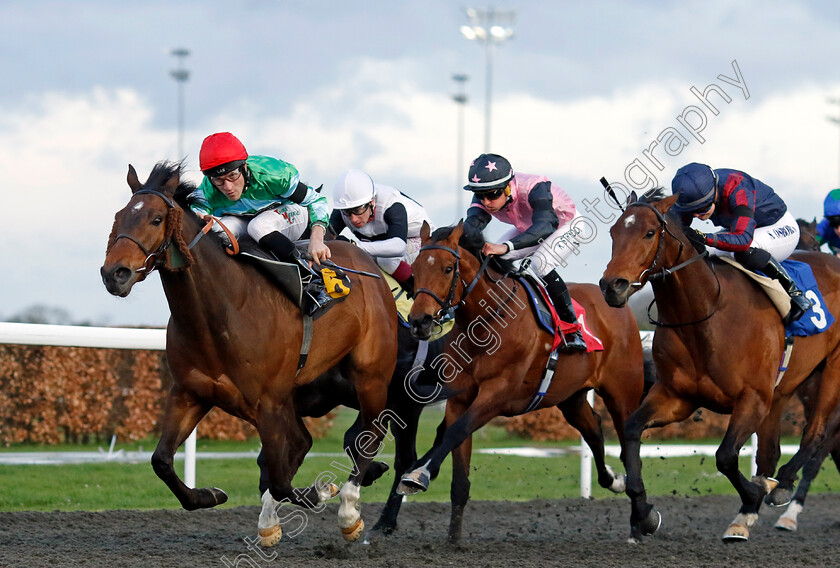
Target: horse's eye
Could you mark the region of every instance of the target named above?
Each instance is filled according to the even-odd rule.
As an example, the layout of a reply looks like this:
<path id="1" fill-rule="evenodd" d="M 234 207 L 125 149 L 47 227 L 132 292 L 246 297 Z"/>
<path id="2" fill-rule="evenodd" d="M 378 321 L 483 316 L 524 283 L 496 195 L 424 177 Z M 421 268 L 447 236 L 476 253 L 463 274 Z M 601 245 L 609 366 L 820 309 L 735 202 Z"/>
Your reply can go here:
<path id="1" fill-rule="evenodd" d="M 163 217 L 159 216 L 157 216 L 152 220 L 151 224 L 154 226 L 159 226 L 163 221 Z"/>
<path id="2" fill-rule="evenodd" d="M 445 274 L 449 274 L 453 271 L 454 267 L 452 266 L 447 266 L 445 269 Z"/>
<path id="3" fill-rule="evenodd" d="M 649 239 L 653 237 L 656 233 L 655 231 L 651 229 L 652 230 L 648 230 L 644 237 L 645 239 Z"/>

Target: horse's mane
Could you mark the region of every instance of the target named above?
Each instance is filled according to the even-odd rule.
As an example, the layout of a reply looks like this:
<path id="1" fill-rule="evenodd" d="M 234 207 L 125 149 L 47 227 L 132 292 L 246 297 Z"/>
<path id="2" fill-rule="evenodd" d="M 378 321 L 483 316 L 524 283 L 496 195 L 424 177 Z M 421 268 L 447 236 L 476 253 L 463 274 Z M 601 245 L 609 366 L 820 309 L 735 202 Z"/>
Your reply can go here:
<path id="1" fill-rule="evenodd" d="M 668 197 L 665 193 L 665 187 L 659 186 L 648 190 L 641 195 L 639 197 L 637 201 L 644 203 L 652 203 L 656 201 L 659 201 Z"/>
<path id="2" fill-rule="evenodd" d="M 192 194 L 195 192 L 197 186 L 191 181 L 183 179 L 184 165 L 183 161 L 174 162 L 172 161 L 163 160 L 156 163 L 151 172 L 147 180 L 143 185 L 144 189 L 160 190 L 173 175 L 179 175 L 179 184 L 175 191 L 173 196 L 174 200 L 183 210 L 183 214 L 193 218 L 198 219 L 198 215 L 195 214 L 190 207 L 193 200 Z M 210 231 L 206 236 L 212 239 L 222 242 L 219 236 L 214 231 Z"/>
<path id="3" fill-rule="evenodd" d="M 183 161 L 174 162 L 166 160 L 163 160 L 156 163 L 149 175 L 148 179 L 143 185 L 143 189 L 159 191 L 170 180 L 173 175 L 179 175 L 179 185 L 175 192 L 175 201 L 184 208 L 188 208 L 187 196 L 195 190 L 195 185 L 190 181 L 181 179 L 184 167 Z"/>
<path id="4" fill-rule="evenodd" d="M 458 244 L 478 259 L 482 260 L 485 256 L 480 252 L 486 241 L 481 230 L 470 224 L 464 222 L 462 235 Z M 512 261 L 498 256 L 493 256 L 490 263 L 494 270 L 503 274 L 511 273 L 517 271 Z M 449 237 L 454 229 L 454 226 L 438 228 L 431 236 L 432 242 L 439 242 Z"/>

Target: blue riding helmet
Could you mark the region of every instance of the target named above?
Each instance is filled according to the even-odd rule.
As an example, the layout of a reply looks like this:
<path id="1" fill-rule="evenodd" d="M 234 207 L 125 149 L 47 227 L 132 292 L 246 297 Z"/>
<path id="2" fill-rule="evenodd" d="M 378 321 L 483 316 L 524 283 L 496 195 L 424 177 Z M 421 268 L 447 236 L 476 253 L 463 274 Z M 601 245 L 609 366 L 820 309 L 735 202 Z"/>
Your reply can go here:
<path id="1" fill-rule="evenodd" d="M 840 216 L 840 189 L 832 189 L 827 195 L 824 201 L 824 215 L 827 219 L 829 217 Z"/>
<path id="2" fill-rule="evenodd" d="M 717 181 L 716 173 L 707 165 L 698 163 L 690 163 L 679 169 L 672 181 L 672 193 L 679 196 L 673 207 L 676 211 L 686 213 L 707 210 L 714 200 Z"/>

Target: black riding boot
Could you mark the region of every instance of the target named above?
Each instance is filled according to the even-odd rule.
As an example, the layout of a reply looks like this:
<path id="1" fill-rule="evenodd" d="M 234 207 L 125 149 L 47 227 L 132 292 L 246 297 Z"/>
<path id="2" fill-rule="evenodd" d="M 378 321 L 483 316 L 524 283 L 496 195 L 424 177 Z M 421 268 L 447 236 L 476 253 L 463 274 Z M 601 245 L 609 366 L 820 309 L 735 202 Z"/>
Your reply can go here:
<path id="1" fill-rule="evenodd" d="M 811 307 L 811 301 L 807 299 L 781 264 L 771 257 L 766 266 L 761 271 L 767 276 L 778 281 L 787 292 L 791 299 L 791 308 L 789 313 L 784 319 L 785 325 L 797 320 Z"/>
<path id="2" fill-rule="evenodd" d="M 333 299 L 327 292 L 321 275 L 310 267 L 307 261 L 301 258 L 300 254 L 291 240 L 280 232 L 274 231 L 261 238 L 259 243 L 273 254 L 277 260 L 298 265 L 303 282 L 309 277 L 309 282 L 304 284 L 300 308 L 305 315 L 315 318 L 323 312 L 327 306 Z"/>
<path id="3" fill-rule="evenodd" d="M 546 284 L 546 288 L 554 304 L 556 312 L 561 320 L 567 323 L 577 323 L 577 318 L 571 300 L 571 296 L 565 283 L 554 269 L 543 278 Z M 567 352 L 586 351 L 587 347 L 579 330 L 563 336 L 565 344 L 561 347 L 561 352 Z"/>

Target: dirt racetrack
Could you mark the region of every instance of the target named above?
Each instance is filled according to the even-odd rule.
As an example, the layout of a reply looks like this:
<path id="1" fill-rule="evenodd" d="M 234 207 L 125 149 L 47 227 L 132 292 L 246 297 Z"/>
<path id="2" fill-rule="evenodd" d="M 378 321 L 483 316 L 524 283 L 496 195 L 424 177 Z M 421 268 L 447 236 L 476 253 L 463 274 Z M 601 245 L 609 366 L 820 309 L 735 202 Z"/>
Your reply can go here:
<path id="1" fill-rule="evenodd" d="M 800 532 L 784 533 L 772 528 L 780 511 L 764 508 L 749 542 L 725 545 L 719 538 L 737 511 L 737 497 L 660 497 L 652 499 L 663 515 L 663 524 L 658 534 L 637 545 L 627 544 L 629 505 L 625 498 L 518 502 L 475 502 L 468 504 L 462 545 L 454 548 L 444 543 L 449 516 L 448 503 L 405 503 L 398 533 L 383 542 L 344 544 L 336 525 L 336 503 L 320 514 L 309 513 L 307 528 L 294 538 L 285 538 L 273 549 L 249 550 L 246 540 L 255 537 L 258 507 L 200 511 L 131 511 L 55 513 L 0 513 L 0 566 L 55 567 L 190 567 L 237 566 L 241 568 L 284 566 L 329 567 L 340 566 L 354 567 L 539 566 L 657 567 L 710 566 L 765 568 L 800 566 L 838 566 L 840 546 L 840 495 L 812 495 L 800 517 Z M 364 503 L 363 514 L 370 527 L 382 507 Z"/>

